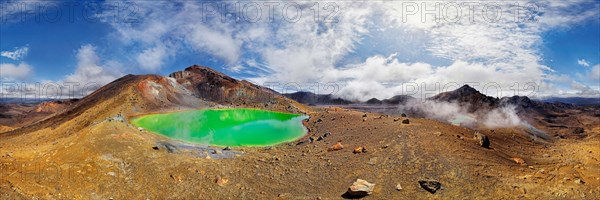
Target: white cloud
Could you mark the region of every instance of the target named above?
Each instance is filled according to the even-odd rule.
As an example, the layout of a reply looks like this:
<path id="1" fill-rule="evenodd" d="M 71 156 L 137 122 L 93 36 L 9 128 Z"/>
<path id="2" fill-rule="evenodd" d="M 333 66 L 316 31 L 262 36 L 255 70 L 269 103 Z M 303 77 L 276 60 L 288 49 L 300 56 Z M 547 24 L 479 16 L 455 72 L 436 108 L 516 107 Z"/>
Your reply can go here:
<path id="1" fill-rule="evenodd" d="M 185 28 L 190 31 L 186 35 L 186 39 L 190 42 L 195 49 L 200 52 L 205 51 L 224 61 L 228 64 L 233 64 L 238 61 L 240 55 L 241 41 L 231 37 L 231 33 L 227 33 L 225 32 L 212 29 L 201 24 L 193 24 Z"/>
<path id="2" fill-rule="evenodd" d="M 598 16 L 597 12 L 591 9 L 582 16 L 573 13 L 565 12 L 546 2 L 537 3 L 542 7 L 554 11 L 537 18 L 553 18 L 543 22 L 514 22 L 514 16 L 507 16 L 497 23 L 482 21 L 482 16 L 476 16 L 477 23 L 470 23 L 466 17 L 457 23 L 444 21 L 436 22 L 429 20 L 423 22 L 420 13 L 415 17 L 406 19 L 400 13 L 396 3 L 361 3 L 340 3 L 343 10 L 339 16 L 339 23 L 322 25 L 302 20 L 296 23 L 283 24 L 273 31 L 275 36 L 273 43 L 262 50 L 262 57 L 273 73 L 253 80 L 258 81 L 268 80 L 280 82 L 316 81 L 325 82 L 337 82 L 343 86 L 338 95 L 349 98 L 366 100 L 371 97 L 386 98 L 402 92 L 402 83 L 410 82 L 427 85 L 428 89 L 434 84 L 462 83 L 476 82 L 482 85 L 498 84 L 504 91 L 489 90 L 488 95 L 499 95 L 503 96 L 532 94 L 530 89 L 522 89 L 527 84 L 543 85 L 546 77 L 555 70 L 543 64 L 543 58 L 538 48 L 542 43 L 542 33 L 552 27 L 568 25 Z M 428 34 L 429 41 L 421 41 L 432 55 L 450 61 L 448 65 L 435 65 L 426 60 L 408 62 L 398 60 L 404 55 L 373 55 L 355 64 L 341 65 L 337 63 L 356 50 L 364 37 L 381 30 L 402 30 L 396 36 L 402 40 L 412 40 Z M 571 19 L 575 22 L 557 24 L 551 23 L 559 19 Z M 396 49 L 409 48 L 406 52 L 415 51 L 413 46 L 397 46 Z M 499 5 L 504 9 L 512 9 L 512 2 Z M 574 4 L 564 3 L 559 6 L 571 8 Z M 376 41 L 384 44 L 388 41 Z M 513 91 L 516 84 L 518 91 Z"/>
<path id="3" fill-rule="evenodd" d="M 596 98 L 600 96 L 600 88 L 595 88 L 595 89 L 587 85 L 582 84 L 576 81 L 573 81 L 570 86 L 573 91 L 569 92 L 572 93 L 573 95 L 573 92 L 576 96 L 589 97 L 596 97 Z"/>
<path id="4" fill-rule="evenodd" d="M 231 24 L 221 23 L 220 18 L 204 20 L 202 3 L 190 1 L 181 1 L 179 5 L 168 3 L 160 3 L 144 1 L 131 2 L 136 9 L 136 16 L 140 18 L 137 24 L 133 25 L 112 20 L 114 15 L 111 11 L 115 11 L 113 8 L 104 13 L 105 21 L 111 25 L 116 31 L 116 37 L 127 45 L 137 45 L 143 47 L 141 52 L 137 52 L 136 61 L 144 69 L 154 71 L 161 68 L 168 58 L 175 55 L 177 51 L 192 49 L 197 52 L 207 53 L 233 67 L 235 66 L 241 55 L 241 50 L 243 43 L 243 39 L 240 39 Z M 113 2 L 106 2 L 108 7 L 112 6 Z"/>
<path id="5" fill-rule="evenodd" d="M 403 92 L 402 83 L 407 82 L 425 83 L 429 86 L 436 83 L 444 84 L 477 82 L 481 84 L 497 84 L 503 88 L 502 96 L 510 96 L 515 89 L 522 90 L 529 83 L 535 83 L 547 93 L 559 92 L 551 82 L 569 82 L 572 78 L 554 74 L 554 70 L 545 64 L 540 47 L 543 43 L 543 33 L 558 28 L 567 28 L 590 19 L 595 20 L 599 15 L 599 4 L 578 0 L 574 1 L 539 1 L 517 2 L 523 6 L 530 2 L 539 5 L 539 10 L 530 17 L 538 21 L 516 21 L 510 10 L 516 9 L 513 2 L 495 2 L 505 11 L 499 22 L 488 22 L 478 11 L 471 19 L 463 9 L 463 16 L 458 22 L 423 20 L 421 13 L 404 19 L 401 4 L 397 2 L 354 2 L 350 1 L 334 2 L 340 10 L 336 15 L 337 23 L 323 23 L 323 18 L 315 20 L 311 15 L 306 15 L 295 22 L 286 22 L 282 16 L 281 9 L 288 1 L 279 2 L 279 9 L 275 9 L 275 22 L 266 21 L 268 7 L 263 7 L 263 20 L 252 23 L 221 21 L 219 14 L 207 19 L 201 4 L 191 1 L 181 1 L 176 4 L 145 2 L 135 2 L 139 10 L 140 22 L 134 25 L 122 23 L 108 22 L 117 30 L 117 34 L 126 44 L 142 46 L 141 52 L 136 52 L 136 61 L 143 67 L 153 70 L 159 69 L 170 56 L 176 56 L 178 51 L 189 50 L 210 54 L 227 65 L 230 71 L 253 71 L 251 80 L 260 84 L 264 82 L 336 82 L 342 87 L 338 95 L 362 99 L 372 97 L 384 98 Z M 393 35 L 400 41 L 414 41 L 419 44 L 418 49 L 413 45 L 393 45 L 393 52 L 383 51 L 381 47 L 388 44 L 388 40 L 372 37 L 378 33 Z M 423 59 L 405 60 L 405 55 L 394 52 L 418 52 Z M 315 2 L 298 3 L 301 7 L 310 8 Z M 432 5 L 430 1 L 417 2 L 417 6 Z M 488 94 L 494 96 L 498 93 L 491 90 Z M 164 47 L 164 41 L 172 46 Z M 248 62 L 247 53 L 252 55 Z M 348 62 L 350 56 L 356 57 Z M 431 58 L 441 61 L 435 63 Z"/>
<path id="6" fill-rule="evenodd" d="M 597 81 L 595 82 L 599 84 L 597 85 L 600 85 L 600 64 L 598 64 L 594 66 L 591 69 L 590 75 L 590 79 L 593 81 Z"/>
<path id="7" fill-rule="evenodd" d="M 7 25 L 5 24 L 16 22 L 22 22 L 27 19 L 32 17 L 41 12 L 45 12 L 47 8 L 50 9 L 54 8 L 53 5 L 56 5 L 60 1 L 42 0 L 17 0 L 15 1 L 4 1 L 0 2 L 0 24 Z"/>
<path id="8" fill-rule="evenodd" d="M 0 52 L 0 56 L 8 58 L 16 61 L 20 60 L 28 54 L 29 48 L 26 46 L 22 47 L 18 47 L 16 48 L 12 51 L 4 51 Z"/>
<path id="9" fill-rule="evenodd" d="M 116 65 L 111 62 L 106 62 L 105 65 L 101 65 L 100 59 L 96 53 L 96 47 L 87 44 L 80 47 L 77 52 L 77 65 L 74 73 L 68 75 L 62 80 L 58 82 L 63 83 L 77 83 L 80 88 L 89 90 L 96 89 L 108 83 L 113 81 L 121 76 L 121 73 L 117 71 L 116 66 L 111 66 L 106 64 Z M 91 91 L 80 91 L 85 95 Z"/>
<path id="10" fill-rule="evenodd" d="M 155 71 L 160 68 L 164 66 L 164 61 L 170 54 L 164 45 L 159 45 L 154 47 L 145 50 L 136 57 L 136 60 L 141 68 L 151 71 Z"/>
<path id="11" fill-rule="evenodd" d="M 15 80 L 16 78 L 25 82 L 16 84 L 22 85 L 26 88 L 19 88 L 14 91 L 0 91 L 0 94 L 5 97 L 34 98 L 52 98 L 56 99 L 75 98 L 80 98 L 109 83 L 122 76 L 118 69 L 121 67 L 120 63 L 113 61 L 102 61 L 96 52 L 96 47 L 89 44 L 81 46 L 76 53 L 77 64 L 74 72 L 57 81 L 45 80 L 37 82 L 30 82 L 26 78 L 33 73 L 32 67 L 24 63 L 17 65 L 6 63 L 0 64 L 0 74 L 2 79 Z"/>
<path id="12" fill-rule="evenodd" d="M 578 64 L 585 67 L 589 67 L 590 65 L 588 61 L 584 59 L 579 59 L 577 62 Z"/>
<path id="13" fill-rule="evenodd" d="M 29 65 L 25 63 L 14 64 L 8 63 L 3 63 L 1 64 L 0 65 L 0 79 L 17 80 L 23 80 L 29 78 L 29 77 L 33 72 L 32 67 Z"/>

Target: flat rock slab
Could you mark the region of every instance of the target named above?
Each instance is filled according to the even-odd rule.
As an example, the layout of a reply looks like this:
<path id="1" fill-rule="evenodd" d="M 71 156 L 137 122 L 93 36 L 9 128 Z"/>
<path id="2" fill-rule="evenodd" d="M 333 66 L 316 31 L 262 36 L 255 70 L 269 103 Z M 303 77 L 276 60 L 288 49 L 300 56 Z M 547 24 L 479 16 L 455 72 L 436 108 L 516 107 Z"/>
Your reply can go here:
<path id="1" fill-rule="evenodd" d="M 419 182 L 418 180 L 420 187 L 433 194 L 438 190 L 441 188 L 441 183 L 437 181 L 433 180 L 420 180 Z"/>

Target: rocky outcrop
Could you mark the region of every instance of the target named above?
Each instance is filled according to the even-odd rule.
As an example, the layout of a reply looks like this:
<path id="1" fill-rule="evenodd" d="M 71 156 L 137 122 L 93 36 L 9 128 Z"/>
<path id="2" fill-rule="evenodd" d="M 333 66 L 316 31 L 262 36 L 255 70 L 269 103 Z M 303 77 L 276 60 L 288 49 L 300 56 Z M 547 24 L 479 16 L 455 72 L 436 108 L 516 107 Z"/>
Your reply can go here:
<path id="1" fill-rule="evenodd" d="M 61 100 L 53 101 L 43 102 L 35 106 L 33 110 L 34 112 L 43 113 L 55 113 L 64 110 L 64 109 L 78 101 L 78 99 L 70 99 L 68 100 Z"/>
<path id="2" fill-rule="evenodd" d="M 207 67 L 196 65 L 194 65 L 182 71 L 175 72 L 169 75 L 169 77 L 173 78 L 180 84 L 193 93 L 193 95 L 206 100 L 223 104 L 241 104 L 264 103 L 270 102 L 276 98 L 283 98 L 278 93 L 268 88 L 256 85 L 244 80 L 237 80 L 233 78 Z"/>
<path id="3" fill-rule="evenodd" d="M 498 105 L 498 99 L 496 98 L 490 97 L 483 94 L 468 85 L 465 85 L 460 88 L 456 90 L 447 92 L 441 93 L 435 96 L 428 98 L 430 100 L 444 102 L 455 102 L 464 107 L 468 108 L 468 112 L 475 112 L 479 110 L 490 110 L 494 108 Z"/>

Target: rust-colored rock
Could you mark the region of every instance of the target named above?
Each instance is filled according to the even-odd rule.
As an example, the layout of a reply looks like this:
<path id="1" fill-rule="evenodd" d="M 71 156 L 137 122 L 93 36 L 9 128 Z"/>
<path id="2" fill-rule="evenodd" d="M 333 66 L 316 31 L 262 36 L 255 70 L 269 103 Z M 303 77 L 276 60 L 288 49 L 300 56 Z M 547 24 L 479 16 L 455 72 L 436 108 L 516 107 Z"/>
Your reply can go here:
<path id="1" fill-rule="evenodd" d="M 342 150 L 344 148 L 342 144 L 339 142 L 335 144 L 328 149 L 328 151 L 335 151 Z"/>
<path id="2" fill-rule="evenodd" d="M 366 153 L 367 151 L 368 150 L 364 147 L 357 147 L 353 149 L 353 153 L 355 154 L 362 153 Z"/>
<path id="3" fill-rule="evenodd" d="M 511 159 L 516 163 L 520 165 L 525 165 L 526 163 L 524 159 L 518 157 L 515 157 Z"/>

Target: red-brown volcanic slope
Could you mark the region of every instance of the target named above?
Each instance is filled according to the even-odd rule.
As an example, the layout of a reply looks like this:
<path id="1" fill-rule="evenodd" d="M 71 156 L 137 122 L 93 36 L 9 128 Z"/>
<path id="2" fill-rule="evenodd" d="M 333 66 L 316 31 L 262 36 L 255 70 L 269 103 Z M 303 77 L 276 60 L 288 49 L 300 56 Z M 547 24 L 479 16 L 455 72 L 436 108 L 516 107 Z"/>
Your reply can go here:
<path id="1" fill-rule="evenodd" d="M 291 112 L 304 112 L 312 117 L 305 123 L 310 130 L 308 137 L 318 137 L 329 131 L 331 135 L 322 140 L 298 145 L 294 142 L 267 148 L 235 148 L 228 150 L 197 145 L 187 145 L 138 129 L 127 122 L 128 117 L 151 112 L 217 107 L 224 106 L 213 102 L 216 96 L 203 96 L 199 100 L 193 86 L 179 85 L 186 80 L 149 75 L 124 77 L 104 87 L 73 105 L 68 110 L 40 122 L 0 135 L 0 199 L 30 199 L 34 197 L 48 199 L 290 199 L 339 199 L 357 177 L 376 184 L 374 192 L 365 199 L 568 199 L 597 199 L 600 195 L 600 135 L 598 127 L 587 133 L 587 137 L 579 139 L 562 139 L 551 142 L 533 142 L 515 129 L 501 129 L 482 131 L 491 139 L 491 149 L 479 147 L 473 138 L 474 130 L 425 119 L 409 118 L 411 124 L 402 124 L 400 117 L 375 114 L 335 108 L 320 109 L 307 107 L 273 93 L 270 99 L 241 99 L 223 104 L 230 107 L 250 107 Z M 238 85 L 244 90 L 232 90 L 224 82 L 210 82 L 201 84 L 227 86 L 224 90 L 211 90 L 219 97 L 242 92 L 258 95 L 261 91 Z M 443 188 L 433 195 L 419 187 L 418 180 L 433 179 L 440 181 Z M 329 147 L 340 141 L 345 148 L 338 151 L 326 151 Z M 353 154 L 352 149 L 359 146 L 367 147 L 367 153 Z M 522 158 L 527 164 L 516 164 L 512 158 Z M 403 186 L 401 191 L 396 190 L 396 184 Z M 204 76 L 216 74 L 203 72 Z"/>

